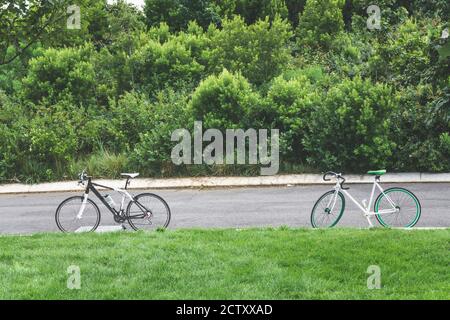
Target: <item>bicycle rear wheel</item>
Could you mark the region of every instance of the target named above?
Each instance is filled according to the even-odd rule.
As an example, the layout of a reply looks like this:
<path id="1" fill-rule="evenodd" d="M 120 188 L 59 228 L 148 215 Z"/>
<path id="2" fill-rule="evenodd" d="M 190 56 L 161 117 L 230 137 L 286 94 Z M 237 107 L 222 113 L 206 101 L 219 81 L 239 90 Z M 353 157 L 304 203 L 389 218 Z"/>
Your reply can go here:
<path id="1" fill-rule="evenodd" d="M 323 228 L 332 227 L 336 225 L 341 218 L 343 214 L 345 207 L 345 199 L 342 193 L 332 190 L 324 194 L 318 199 L 313 208 L 311 214 L 311 223 L 314 228 Z"/>
<path id="2" fill-rule="evenodd" d="M 381 225 L 385 227 L 393 227 L 410 228 L 417 224 L 421 215 L 421 206 L 417 197 L 410 191 L 404 188 L 394 187 L 386 190 L 377 197 L 374 206 L 374 212 L 377 213 L 384 210 L 398 209 L 395 211 L 397 212 L 389 213 L 376 214 L 376 218 Z"/>
<path id="3" fill-rule="evenodd" d="M 59 229 L 63 232 L 91 232 L 97 229 L 97 228 L 100 223 L 100 211 L 97 205 L 92 200 L 88 199 L 85 205 L 83 206 L 84 197 L 80 196 L 74 196 L 63 201 L 58 207 L 55 214 L 56 223 Z"/>
<path id="4" fill-rule="evenodd" d="M 155 230 L 161 228 L 167 228 L 170 222 L 171 216 L 170 208 L 163 198 L 157 195 L 149 193 L 144 193 L 136 196 L 133 201 L 130 202 L 127 207 L 127 217 L 129 225 L 135 230 Z"/>

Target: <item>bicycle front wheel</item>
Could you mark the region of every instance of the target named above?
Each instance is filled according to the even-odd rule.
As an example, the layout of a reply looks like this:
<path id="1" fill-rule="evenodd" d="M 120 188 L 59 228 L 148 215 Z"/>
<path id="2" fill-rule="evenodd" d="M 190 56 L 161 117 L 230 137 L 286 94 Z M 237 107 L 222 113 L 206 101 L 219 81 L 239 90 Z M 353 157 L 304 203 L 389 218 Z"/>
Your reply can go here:
<path id="1" fill-rule="evenodd" d="M 79 196 L 74 196 L 63 201 L 57 208 L 55 216 L 56 223 L 59 229 L 63 232 L 90 232 L 96 230 L 100 222 L 100 212 L 98 207 L 92 200 L 88 199 L 86 203 L 83 203 L 85 197 Z"/>
<path id="2" fill-rule="evenodd" d="M 412 228 L 418 222 L 421 215 L 421 206 L 417 197 L 410 191 L 403 188 L 395 187 L 386 190 L 377 197 L 374 206 L 374 212 L 376 213 L 376 217 L 378 221 L 382 226 L 387 227 Z"/>
<path id="3" fill-rule="evenodd" d="M 314 228 L 326 228 L 335 226 L 341 218 L 343 214 L 345 207 L 345 199 L 342 193 L 332 190 L 322 195 L 317 201 L 314 206 L 312 210 L 311 217 L 311 223 Z"/>
<path id="4" fill-rule="evenodd" d="M 169 225 L 171 216 L 170 208 L 163 198 L 157 195 L 149 193 L 138 194 L 128 205 L 127 210 L 127 218 L 130 225 L 134 230 L 154 230 L 163 228 L 164 230 Z"/>

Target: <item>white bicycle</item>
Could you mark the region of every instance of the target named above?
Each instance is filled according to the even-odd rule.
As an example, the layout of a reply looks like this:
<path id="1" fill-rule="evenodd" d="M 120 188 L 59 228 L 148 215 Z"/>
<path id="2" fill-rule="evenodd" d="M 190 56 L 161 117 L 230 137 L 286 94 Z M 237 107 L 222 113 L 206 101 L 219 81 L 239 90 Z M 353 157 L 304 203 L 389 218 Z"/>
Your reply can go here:
<path id="1" fill-rule="evenodd" d="M 384 190 L 380 185 L 380 178 L 387 170 L 368 171 L 368 174 L 375 176 L 369 202 L 362 201 L 362 204 L 355 200 L 347 190 L 350 188 L 344 188 L 345 179 L 340 173 L 330 172 L 325 173 L 323 177 L 324 181 L 331 181 L 327 176 L 333 176 L 336 180 L 336 184 L 333 190 L 327 192 L 320 197 L 315 204 L 312 210 L 311 217 L 311 223 L 314 228 L 323 228 L 335 226 L 341 218 L 345 209 L 345 200 L 344 193 L 362 211 L 370 226 L 373 227 L 371 217 L 375 216 L 379 223 L 385 227 L 395 227 L 410 228 L 417 224 L 421 215 L 421 206 L 417 197 L 410 191 L 404 188 L 399 187 L 395 187 Z M 374 203 L 374 210 L 370 211 L 377 187 L 380 192 Z"/>

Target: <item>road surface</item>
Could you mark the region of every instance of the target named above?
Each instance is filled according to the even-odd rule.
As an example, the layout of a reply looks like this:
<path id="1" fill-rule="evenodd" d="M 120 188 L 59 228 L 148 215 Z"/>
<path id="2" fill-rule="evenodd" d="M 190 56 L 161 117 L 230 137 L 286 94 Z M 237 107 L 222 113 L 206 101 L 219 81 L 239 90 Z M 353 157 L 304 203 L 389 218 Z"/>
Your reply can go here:
<path id="1" fill-rule="evenodd" d="M 172 214 L 170 228 L 237 228 L 271 226 L 310 227 L 310 212 L 315 202 L 321 194 L 330 189 L 330 186 L 320 185 L 255 188 L 228 188 L 199 190 L 199 189 L 156 190 L 152 191 L 164 197 L 171 208 Z M 39 232 L 57 231 L 54 216 L 55 211 L 59 203 L 66 198 L 81 193 L 46 193 L 38 194 L 0 195 L 0 234 L 23 234 Z M 450 227 L 450 183 L 421 183 L 419 184 L 401 184 L 416 194 L 422 205 L 422 216 L 416 227 Z M 367 222 L 357 207 L 347 199 L 346 208 L 343 218 L 339 222 L 338 227 L 367 227 Z M 371 185 L 349 185 L 351 194 L 360 200 L 369 198 Z M 101 225 L 114 225 L 111 215 L 97 199 L 102 215 Z M 396 185 L 386 183 L 385 188 Z M 134 191 L 134 194 L 149 190 Z"/>

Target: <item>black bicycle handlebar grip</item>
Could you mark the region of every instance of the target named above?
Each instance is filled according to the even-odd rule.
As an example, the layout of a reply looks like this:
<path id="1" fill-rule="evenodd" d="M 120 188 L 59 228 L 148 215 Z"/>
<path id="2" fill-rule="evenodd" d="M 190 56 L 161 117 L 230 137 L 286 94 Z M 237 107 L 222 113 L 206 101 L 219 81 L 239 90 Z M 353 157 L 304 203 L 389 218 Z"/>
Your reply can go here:
<path id="1" fill-rule="evenodd" d="M 337 173 L 330 171 L 329 171 L 325 173 L 323 177 L 323 180 L 326 181 L 331 181 L 331 179 L 329 179 L 325 178 L 329 175 L 332 175 L 337 176 Z"/>
<path id="2" fill-rule="evenodd" d="M 348 188 L 350 187 L 345 187 L 343 186 L 346 181 L 346 179 L 342 177 L 343 181 L 340 183 L 341 189 L 346 190 L 350 189 Z"/>

